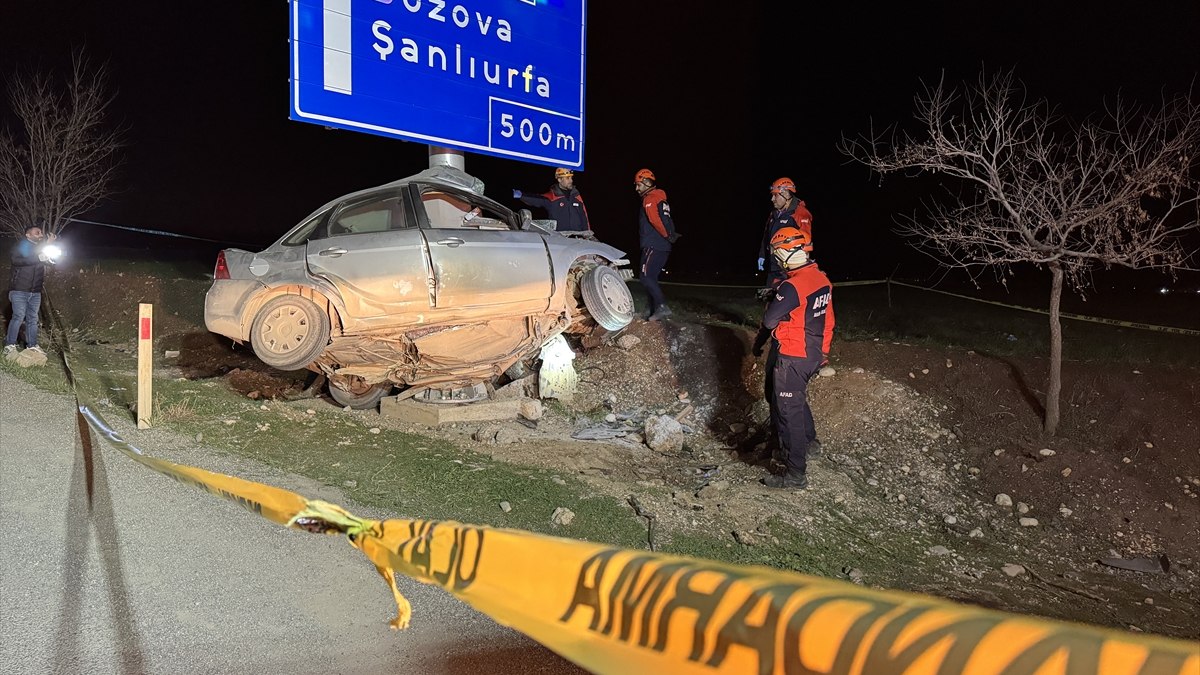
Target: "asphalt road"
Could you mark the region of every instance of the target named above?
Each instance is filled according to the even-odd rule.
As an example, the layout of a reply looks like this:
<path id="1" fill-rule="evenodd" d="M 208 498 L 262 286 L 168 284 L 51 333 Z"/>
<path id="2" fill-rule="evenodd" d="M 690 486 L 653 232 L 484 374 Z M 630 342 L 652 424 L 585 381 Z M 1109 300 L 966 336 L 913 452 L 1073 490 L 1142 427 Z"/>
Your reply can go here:
<path id="1" fill-rule="evenodd" d="M 515 631 L 500 626 L 438 588 L 401 578 L 401 588 L 415 608 L 410 630 L 391 632 L 386 624 L 396 613 L 389 591 L 366 559 L 342 538 L 286 530 L 222 500 L 183 486 L 140 465 L 96 438 L 89 491 L 87 463 L 75 426 L 73 398 L 43 392 L 0 371 L 0 521 L 6 533 L 0 541 L 0 673 L 579 673 L 578 668 Z M 200 448 L 197 442 L 157 430 L 139 431 L 118 413 L 101 410 L 128 441 L 158 457 L 271 484 L 340 503 L 362 517 L 384 517 L 304 478 Z"/>

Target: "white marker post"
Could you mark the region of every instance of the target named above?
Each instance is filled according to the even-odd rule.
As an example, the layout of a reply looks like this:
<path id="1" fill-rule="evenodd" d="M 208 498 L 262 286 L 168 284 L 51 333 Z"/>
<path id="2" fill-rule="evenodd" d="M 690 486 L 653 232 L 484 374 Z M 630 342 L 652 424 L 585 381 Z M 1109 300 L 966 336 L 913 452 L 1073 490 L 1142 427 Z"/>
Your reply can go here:
<path id="1" fill-rule="evenodd" d="M 137 424 L 139 429 L 149 429 L 152 409 L 153 346 L 152 333 L 152 304 L 143 303 L 139 305 L 138 372 Z"/>

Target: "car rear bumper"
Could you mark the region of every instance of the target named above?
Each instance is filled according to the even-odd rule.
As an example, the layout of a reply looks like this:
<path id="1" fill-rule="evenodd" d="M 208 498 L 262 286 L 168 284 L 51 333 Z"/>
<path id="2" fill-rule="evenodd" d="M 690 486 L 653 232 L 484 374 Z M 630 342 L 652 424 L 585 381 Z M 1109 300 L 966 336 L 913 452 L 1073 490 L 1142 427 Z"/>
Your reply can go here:
<path id="1" fill-rule="evenodd" d="M 249 336 L 249 325 L 243 325 L 243 313 L 251 297 L 264 286 L 256 280 L 226 280 L 215 280 L 206 295 L 204 311 L 205 325 L 209 331 L 237 340 L 247 340 Z"/>

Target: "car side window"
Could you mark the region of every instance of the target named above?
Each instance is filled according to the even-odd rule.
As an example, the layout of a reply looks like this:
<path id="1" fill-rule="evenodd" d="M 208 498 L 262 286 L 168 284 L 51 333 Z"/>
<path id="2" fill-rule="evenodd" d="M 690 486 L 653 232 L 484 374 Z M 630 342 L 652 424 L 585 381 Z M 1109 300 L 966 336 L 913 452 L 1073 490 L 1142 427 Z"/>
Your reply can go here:
<path id="1" fill-rule="evenodd" d="M 289 236 L 283 241 L 283 245 L 290 246 L 302 245 L 311 238 L 321 238 L 323 234 L 313 236 L 319 230 L 323 233 L 324 229 L 323 225 L 330 214 L 330 210 L 324 210 L 306 221 Z"/>
<path id="2" fill-rule="evenodd" d="M 422 193 L 422 204 L 425 210 L 430 227 L 438 229 L 460 229 L 464 228 L 492 230 L 510 230 L 506 216 L 486 205 L 475 205 L 454 194 L 437 190 L 430 190 Z"/>
<path id="3" fill-rule="evenodd" d="M 325 229 L 324 236 L 338 236 L 352 234 L 374 233 L 404 229 L 410 226 L 404 214 L 402 197 L 398 194 L 390 193 L 382 196 L 377 194 L 348 201 L 339 206 L 330 219 Z"/>

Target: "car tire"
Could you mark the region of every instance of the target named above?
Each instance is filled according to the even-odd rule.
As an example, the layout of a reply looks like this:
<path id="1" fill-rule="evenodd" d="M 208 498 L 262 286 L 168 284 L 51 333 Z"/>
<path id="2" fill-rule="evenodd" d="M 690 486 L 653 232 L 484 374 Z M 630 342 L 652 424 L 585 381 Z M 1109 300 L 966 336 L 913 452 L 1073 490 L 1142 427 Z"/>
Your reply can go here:
<path id="1" fill-rule="evenodd" d="M 302 368 L 316 359 L 328 345 L 330 336 L 330 324 L 328 316 L 314 303 L 306 298 L 296 295 L 282 295 L 269 300 L 257 313 L 251 327 L 251 345 L 257 357 L 267 365 L 283 370 L 292 370 Z"/>
<path id="2" fill-rule="evenodd" d="M 584 304 L 593 319 L 602 327 L 608 330 L 619 330 L 629 325 L 633 318 L 633 298 L 623 278 L 615 269 L 602 265 L 594 268 L 586 273 L 580 281 L 580 290 Z"/>
<path id="3" fill-rule="evenodd" d="M 351 390 L 343 389 L 332 382 L 329 383 L 329 393 L 332 399 L 342 407 L 349 407 L 355 410 L 361 410 L 374 409 L 385 395 L 389 394 L 393 388 L 392 383 L 379 383 L 365 386 L 360 380 L 356 380 L 356 384 Z"/>

